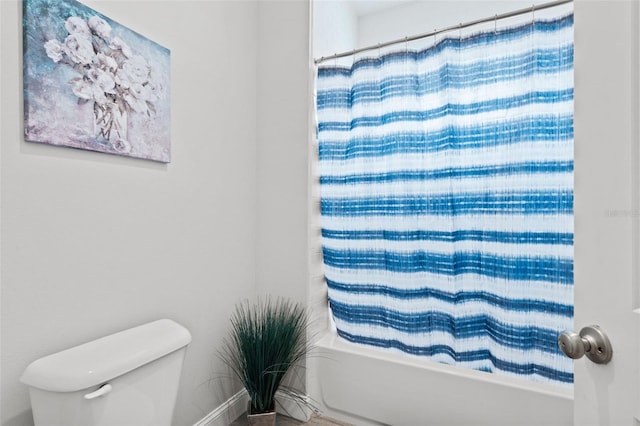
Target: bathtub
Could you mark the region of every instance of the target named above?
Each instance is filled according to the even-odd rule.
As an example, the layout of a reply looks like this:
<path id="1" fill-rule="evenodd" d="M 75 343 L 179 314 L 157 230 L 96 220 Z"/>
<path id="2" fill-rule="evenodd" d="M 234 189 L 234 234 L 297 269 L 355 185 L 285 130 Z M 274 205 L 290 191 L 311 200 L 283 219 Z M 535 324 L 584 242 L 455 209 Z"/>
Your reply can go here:
<path id="1" fill-rule="evenodd" d="M 550 426 L 573 425 L 573 389 L 554 385 L 530 382 L 523 379 L 492 374 L 434 362 L 427 359 L 402 353 L 395 353 L 346 341 L 337 336 L 328 305 L 328 292 L 323 270 L 320 216 L 319 186 L 317 178 L 310 178 L 308 220 L 309 267 L 308 298 L 310 317 L 310 337 L 314 343 L 315 349 L 307 360 L 306 388 L 309 396 L 319 407 L 323 415 L 361 426 L 393 425 L 398 426 L 460 426 L 467 425 Z M 310 149 L 309 176 L 317 176 L 317 149 Z M 310 130 L 309 139 L 315 143 L 314 133 Z M 315 118 L 310 111 L 310 123 Z M 310 100 L 313 92 L 310 86 Z"/>
<path id="2" fill-rule="evenodd" d="M 523 379 L 494 374 L 433 362 L 426 358 L 355 344 L 338 337 L 328 304 L 328 292 L 323 270 L 319 223 L 319 202 L 310 203 L 311 223 L 309 237 L 309 288 L 310 337 L 315 347 L 307 361 L 306 387 L 307 393 L 324 415 L 359 426 L 393 425 L 398 426 L 462 426 L 466 425 L 509 426 L 550 426 L 573 425 L 573 389 L 558 385 L 531 382 Z"/>
<path id="3" fill-rule="evenodd" d="M 573 397 L 571 389 L 542 384 L 436 363 L 423 358 L 399 353 L 391 353 L 375 348 L 371 348 L 344 341 L 329 326 L 316 341 L 316 351 L 309 361 L 308 391 L 311 396 L 321 408 L 323 415 L 362 426 L 385 425 L 405 425 L 409 426 L 426 425 L 536 425 L 573 425 Z"/>

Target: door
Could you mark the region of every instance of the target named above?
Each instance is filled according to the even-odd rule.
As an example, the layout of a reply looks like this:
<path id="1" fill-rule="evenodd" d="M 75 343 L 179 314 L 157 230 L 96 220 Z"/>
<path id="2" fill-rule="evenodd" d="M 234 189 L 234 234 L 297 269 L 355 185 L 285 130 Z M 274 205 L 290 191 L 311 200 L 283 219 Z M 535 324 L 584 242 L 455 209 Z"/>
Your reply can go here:
<path id="1" fill-rule="evenodd" d="M 640 292 L 638 286 L 640 259 L 639 246 L 640 196 L 638 132 L 638 77 L 638 5 L 636 1 L 606 1 L 576 0 L 574 4 L 575 28 L 575 142 L 574 208 L 575 220 L 575 326 L 578 330 L 586 325 L 597 324 L 608 334 L 613 347 L 613 358 L 607 365 L 597 365 L 585 358 L 575 360 L 574 425 L 638 425 L 640 421 L 639 367 L 640 361 L 639 342 Z"/>

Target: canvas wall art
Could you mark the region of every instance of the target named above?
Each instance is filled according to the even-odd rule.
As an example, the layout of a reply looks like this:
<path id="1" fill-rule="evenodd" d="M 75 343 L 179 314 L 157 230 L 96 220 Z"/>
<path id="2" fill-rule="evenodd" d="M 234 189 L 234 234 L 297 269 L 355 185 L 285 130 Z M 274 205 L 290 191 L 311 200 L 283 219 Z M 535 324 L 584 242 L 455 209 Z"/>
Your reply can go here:
<path id="1" fill-rule="evenodd" d="M 23 0 L 25 140 L 165 162 L 171 161 L 170 118 L 170 51 L 156 43 L 74 0 Z"/>

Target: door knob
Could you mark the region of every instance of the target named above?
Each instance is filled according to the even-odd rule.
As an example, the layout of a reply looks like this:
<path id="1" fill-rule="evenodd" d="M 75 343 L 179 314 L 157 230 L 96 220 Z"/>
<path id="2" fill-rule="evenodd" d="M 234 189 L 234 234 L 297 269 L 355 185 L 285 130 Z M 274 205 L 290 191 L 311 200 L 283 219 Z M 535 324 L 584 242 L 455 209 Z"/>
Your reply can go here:
<path id="1" fill-rule="evenodd" d="M 606 334 L 596 325 L 583 327 L 579 334 L 571 331 L 566 331 L 560 334 L 558 338 L 558 344 L 562 351 L 569 357 L 573 359 L 578 359 L 585 355 L 592 361 L 599 364 L 606 364 L 612 359 L 612 346 Z"/>

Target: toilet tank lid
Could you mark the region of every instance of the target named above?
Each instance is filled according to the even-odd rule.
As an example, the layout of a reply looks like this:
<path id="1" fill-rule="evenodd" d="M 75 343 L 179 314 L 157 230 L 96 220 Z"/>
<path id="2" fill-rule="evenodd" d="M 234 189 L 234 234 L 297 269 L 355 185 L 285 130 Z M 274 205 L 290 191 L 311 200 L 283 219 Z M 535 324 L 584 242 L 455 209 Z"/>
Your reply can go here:
<path id="1" fill-rule="evenodd" d="M 184 347 L 191 343 L 191 335 L 186 328 L 169 319 L 162 319 L 107 336 L 36 360 L 27 367 L 20 380 L 29 386 L 49 391 L 62 392 L 74 392 L 102 384 L 117 377 Z"/>

